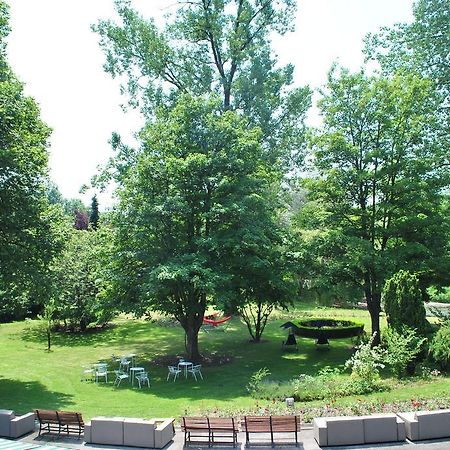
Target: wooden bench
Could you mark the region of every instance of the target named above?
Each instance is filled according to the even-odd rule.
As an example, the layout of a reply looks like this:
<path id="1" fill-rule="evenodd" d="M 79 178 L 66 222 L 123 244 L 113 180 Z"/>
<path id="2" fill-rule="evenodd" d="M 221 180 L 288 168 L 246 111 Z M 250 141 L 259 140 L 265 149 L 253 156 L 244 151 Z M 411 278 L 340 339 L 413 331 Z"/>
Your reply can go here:
<path id="1" fill-rule="evenodd" d="M 34 412 L 39 423 L 39 435 L 41 435 L 42 431 L 47 431 L 48 433 L 57 432 L 59 435 L 62 431 L 68 434 L 72 432 L 78 433 L 79 438 L 84 428 L 84 424 L 81 413 L 75 412 L 51 410 L 35 410 Z"/>
<path id="2" fill-rule="evenodd" d="M 233 418 L 220 418 L 198 417 L 183 417 L 181 427 L 185 434 L 185 445 L 192 441 L 192 438 L 207 438 L 208 446 L 210 446 L 215 443 L 228 443 L 228 441 L 222 441 L 216 439 L 231 438 L 234 446 L 237 446 L 237 441 L 238 427 Z"/>
<path id="3" fill-rule="evenodd" d="M 297 435 L 300 430 L 300 417 L 296 416 L 244 416 L 243 426 L 246 434 L 246 444 L 248 445 L 250 441 L 250 434 L 270 434 L 271 444 L 274 445 L 274 433 L 295 433 L 295 442 L 298 446 L 298 437 Z"/>

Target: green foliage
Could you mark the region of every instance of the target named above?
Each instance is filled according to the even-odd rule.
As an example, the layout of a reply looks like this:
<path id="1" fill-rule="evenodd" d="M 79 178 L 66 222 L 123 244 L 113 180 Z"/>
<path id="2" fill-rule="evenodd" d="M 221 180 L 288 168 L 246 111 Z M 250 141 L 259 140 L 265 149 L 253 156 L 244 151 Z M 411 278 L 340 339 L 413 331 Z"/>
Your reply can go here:
<path id="1" fill-rule="evenodd" d="M 449 18 L 450 4 L 449 0 L 417 0 L 414 5 L 414 21 L 409 24 L 398 24 L 392 28 L 382 28 L 379 33 L 369 34 L 366 38 L 366 53 L 369 58 L 378 59 L 384 71 L 391 72 L 401 70 L 412 72 L 417 72 L 433 81 L 444 100 L 449 98 L 449 89 L 450 71 L 448 61 L 448 49 L 450 45 L 450 22 Z"/>
<path id="2" fill-rule="evenodd" d="M 429 346 L 429 350 L 430 354 L 434 360 L 440 365 L 442 369 L 447 369 L 450 365 L 450 320 L 443 323 L 433 338 Z"/>
<path id="3" fill-rule="evenodd" d="M 316 178 L 305 181 L 304 185 L 309 191 L 308 200 L 315 203 L 313 208 L 299 210 L 299 224 L 312 224 L 311 228 L 300 230 L 299 242 L 312 264 L 311 279 L 318 275 L 328 284 L 347 283 L 360 288 L 365 295 L 372 322 L 372 331 L 379 337 L 379 314 L 381 310 L 381 290 L 385 280 L 402 267 L 420 273 L 423 279 L 429 279 L 441 271 L 440 266 L 447 260 L 448 238 L 448 216 L 442 208 L 442 188 L 448 185 L 448 172 L 446 168 L 446 156 L 438 142 L 430 139 L 434 135 L 437 105 L 430 82 L 411 74 L 381 77 L 333 69 L 330 73 L 327 88 L 319 105 L 324 117 L 324 127 L 311 136 L 311 146 L 314 152 L 313 165 L 318 174 Z M 308 214 L 315 214 L 315 220 L 302 220 L 304 210 Z"/>
<path id="4" fill-rule="evenodd" d="M 441 288 L 438 288 L 434 286 L 429 287 L 427 291 L 431 302 L 445 303 L 450 303 L 450 286 L 445 286 Z"/>
<path id="5" fill-rule="evenodd" d="M 160 106 L 173 107 L 179 96 L 187 93 L 195 98 L 214 93 L 221 97 L 223 111 L 230 109 L 243 112 L 252 127 L 259 127 L 262 132 L 265 151 L 263 155 L 277 165 L 281 160 L 286 164 L 296 157 L 304 145 L 304 119 L 306 111 L 310 105 L 310 88 L 293 88 L 293 65 L 280 66 L 270 44 L 272 32 L 282 35 L 291 30 L 296 7 L 296 0 L 245 0 L 208 1 L 180 3 L 173 16 L 167 17 L 167 23 L 164 29 L 159 29 L 153 20 L 145 20 L 130 5 L 129 1 L 117 0 L 116 9 L 121 20 L 119 25 L 111 21 L 101 21 L 93 28 L 100 36 L 100 45 L 106 56 L 105 70 L 114 77 L 124 77 L 122 90 L 128 93 L 132 107 L 139 105 L 147 118 L 152 117 Z"/>
<path id="6" fill-rule="evenodd" d="M 108 238 L 104 230 L 90 232 L 67 228 L 64 232 L 66 238 L 64 248 L 52 264 L 54 306 L 53 310 L 52 319 L 63 323 L 67 329 L 84 331 L 89 325 L 104 324 L 113 317 L 114 311 L 101 294 L 107 289 L 105 280 L 103 276 L 103 260 L 101 256 L 102 246 L 107 245 L 106 239 Z"/>
<path id="7" fill-rule="evenodd" d="M 309 375 L 303 374 L 288 381 L 279 381 L 267 380 L 265 374 L 264 376 L 256 372 L 258 382 L 250 392 L 255 398 L 273 401 L 283 401 L 288 397 L 292 397 L 296 401 L 307 402 L 317 400 L 332 400 L 339 397 L 344 397 L 354 395 L 361 395 L 388 390 L 389 388 L 388 384 L 379 382 L 373 383 L 367 380 L 360 378 L 348 378 L 343 376 L 338 368 L 333 368 L 326 366 L 315 375 Z"/>
<path id="8" fill-rule="evenodd" d="M 91 207 L 89 219 L 89 223 L 92 228 L 92 229 L 97 230 L 97 229 L 99 225 L 99 216 L 98 201 L 96 195 L 93 196 L 91 203 Z"/>
<path id="9" fill-rule="evenodd" d="M 8 8 L 5 2 L 0 0 L 0 239 L 0 321 L 18 319 L 38 313 L 47 297 L 48 266 L 52 258 L 58 251 L 58 238 L 54 233 L 53 222 L 58 219 L 56 210 L 48 205 L 45 189 L 47 178 L 48 153 L 47 148 L 50 130 L 41 120 L 39 108 L 33 99 L 24 95 L 22 84 L 17 80 L 8 65 L 6 58 L 6 38 L 9 32 L 9 21 Z"/>
<path id="10" fill-rule="evenodd" d="M 296 333 L 301 336 L 317 338 L 320 336 L 333 339 L 352 337 L 354 337 L 362 334 L 364 329 L 364 324 L 360 322 L 356 322 L 347 320 L 341 320 L 315 317 L 317 318 L 313 318 L 303 319 L 297 322 L 297 326 Z"/>
<path id="11" fill-rule="evenodd" d="M 398 379 L 407 375 L 413 375 L 416 367 L 418 357 L 423 350 L 426 342 L 426 338 L 420 337 L 415 329 L 404 326 L 399 333 L 397 329 L 388 327 L 383 334 L 383 342 L 386 352 L 384 360 L 386 364 L 390 366 L 394 374 Z"/>
<path id="12" fill-rule="evenodd" d="M 262 388 L 262 382 L 270 375 L 270 371 L 266 368 L 262 368 L 252 374 L 246 388 L 249 393 L 254 397 L 258 397 L 261 392 Z"/>
<path id="13" fill-rule="evenodd" d="M 356 351 L 350 359 L 346 361 L 345 366 L 347 369 L 351 369 L 352 377 L 359 380 L 363 380 L 366 384 L 375 386 L 378 382 L 380 377 L 379 370 L 385 367 L 383 363 L 384 357 L 384 353 L 379 347 L 373 347 L 375 336 L 373 335 L 367 343 L 362 343 L 356 347 Z"/>
<path id="14" fill-rule="evenodd" d="M 388 325 L 401 334 L 405 334 L 403 328 L 405 326 L 417 331 L 417 333 L 422 334 L 426 332 L 428 324 L 426 317 L 426 313 L 423 301 L 423 294 L 419 285 L 419 280 L 417 276 L 407 271 L 401 270 L 387 280 L 383 289 L 382 299 Z"/>
<path id="15" fill-rule="evenodd" d="M 142 313 L 152 308 L 174 316 L 186 331 L 189 358 L 199 359 L 198 334 L 207 304 L 211 302 L 236 305 L 246 301 L 268 301 L 279 303 L 283 301 L 284 279 L 282 233 L 277 221 L 277 192 L 281 180 L 278 168 L 269 164 L 263 156 L 260 131 L 249 127 L 247 121 L 230 111 L 221 114 L 221 106 L 217 100 L 194 99 L 184 95 L 172 111 L 161 110 L 155 123 L 147 126 L 141 133 L 143 144 L 142 151 L 122 174 L 122 184 L 119 190 L 119 204 L 114 215 L 116 255 L 113 265 L 114 298 L 118 300 L 122 310 Z"/>

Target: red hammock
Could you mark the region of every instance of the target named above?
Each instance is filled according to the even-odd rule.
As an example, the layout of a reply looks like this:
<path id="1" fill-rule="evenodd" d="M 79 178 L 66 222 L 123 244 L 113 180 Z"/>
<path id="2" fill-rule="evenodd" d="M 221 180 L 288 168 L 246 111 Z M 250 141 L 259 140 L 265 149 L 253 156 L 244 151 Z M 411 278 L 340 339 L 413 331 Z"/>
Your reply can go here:
<path id="1" fill-rule="evenodd" d="M 218 325 L 223 323 L 226 322 L 232 318 L 232 316 L 228 316 L 218 320 L 203 318 L 203 324 L 208 324 L 214 326 L 212 327 L 217 327 Z"/>

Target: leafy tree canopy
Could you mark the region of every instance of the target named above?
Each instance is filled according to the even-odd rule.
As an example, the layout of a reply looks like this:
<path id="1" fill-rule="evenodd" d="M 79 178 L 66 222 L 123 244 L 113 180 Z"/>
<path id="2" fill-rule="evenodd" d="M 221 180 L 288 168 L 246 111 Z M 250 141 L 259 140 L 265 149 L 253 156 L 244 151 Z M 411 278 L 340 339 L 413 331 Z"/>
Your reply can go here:
<path id="1" fill-rule="evenodd" d="M 285 163 L 298 156 L 304 141 L 303 122 L 305 113 L 310 104 L 310 93 L 308 88 L 293 88 L 293 66 L 278 67 L 276 56 L 270 47 L 270 33 L 284 34 L 292 29 L 292 19 L 296 7 L 295 0 L 197 0 L 181 3 L 163 30 L 158 29 L 153 20 L 144 20 L 131 6 L 131 1 L 116 0 L 116 8 L 122 22 L 119 26 L 111 21 L 101 21 L 93 28 L 101 37 L 101 46 L 106 56 L 105 70 L 113 76 L 125 76 L 127 82 L 122 88 L 123 92 L 128 92 L 132 107 L 140 105 L 146 117 L 152 117 L 157 107 L 173 105 L 179 95 L 185 93 L 195 96 L 214 93 L 222 97 L 222 110 L 231 109 L 242 112 L 249 120 L 250 125 L 257 126 L 262 130 L 266 156 L 275 161 L 282 155 Z"/>
<path id="2" fill-rule="evenodd" d="M 259 283 L 264 282 L 263 273 L 270 274 L 271 266 L 276 264 L 276 259 L 266 260 L 265 249 L 280 242 L 278 227 L 274 219 L 274 203 L 265 201 L 280 182 L 280 173 L 262 157 L 261 134 L 259 130 L 250 128 L 247 122 L 231 111 L 221 114 L 221 105 L 215 100 L 193 99 L 185 94 L 171 112 L 161 110 L 155 123 L 145 128 L 141 134 L 143 145 L 133 170 L 127 171 L 119 192 L 119 201 L 114 220 L 117 231 L 115 244 L 117 257 L 114 270 L 114 297 L 121 301 L 123 309 L 140 313 L 151 307 L 172 315 L 180 322 L 186 332 L 188 356 L 199 360 L 198 333 L 208 303 L 231 300 L 229 286 L 236 286 L 234 293 L 243 288 L 238 271 L 245 267 L 259 273 L 253 280 L 253 290 L 257 291 Z"/>
<path id="3" fill-rule="evenodd" d="M 315 203 L 307 211 L 317 213 L 314 220 L 302 220 L 319 228 L 309 236 L 318 259 L 318 269 L 328 273 L 332 280 L 351 282 L 363 289 L 371 316 L 373 329 L 379 341 L 379 319 L 381 292 L 385 279 L 401 268 L 409 268 L 429 280 L 438 275 L 442 262 L 448 264 L 448 218 L 442 215 L 442 189 L 448 186 L 449 177 L 444 163 L 447 154 L 433 138 L 436 104 L 431 83 L 416 76 L 368 77 L 362 73 L 352 74 L 345 70 L 338 71 L 334 69 L 330 74 L 327 90 L 319 104 L 324 118 L 324 126 L 311 140 L 314 153 L 313 165 L 319 176 L 308 181 L 309 197 Z"/>

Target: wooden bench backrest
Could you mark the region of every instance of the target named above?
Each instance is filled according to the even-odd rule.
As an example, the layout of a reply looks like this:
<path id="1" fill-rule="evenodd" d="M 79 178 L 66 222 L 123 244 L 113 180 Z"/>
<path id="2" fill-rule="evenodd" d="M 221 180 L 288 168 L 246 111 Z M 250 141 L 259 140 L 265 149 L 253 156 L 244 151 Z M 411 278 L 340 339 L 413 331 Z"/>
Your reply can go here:
<path id="1" fill-rule="evenodd" d="M 198 429 L 202 428 L 207 429 L 209 428 L 209 423 L 207 418 L 205 417 L 182 417 L 182 424 L 183 428 L 194 428 Z"/>
<path id="2" fill-rule="evenodd" d="M 270 417 L 260 416 L 245 416 L 244 421 L 247 432 L 270 432 Z"/>
<path id="3" fill-rule="evenodd" d="M 235 423 L 234 418 L 222 418 L 210 417 L 209 419 L 208 417 L 209 424 L 211 429 L 232 430 L 237 430 L 237 426 Z"/>
<path id="4" fill-rule="evenodd" d="M 300 430 L 300 418 L 296 416 L 271 416 L 272 424 L 272 428 L 273 432 L 294 432 Z"/>
<path id="5" fill-rule="evenodd" d="M 300 430 L 300 418 L 297 416 L 244 416 L 244 423 L 246 431 L 254 433 L 285 432 L 295 432 Z"/>
<path id="6" fill-rule="evenodd" d="M 58 418 L 61 424 L 71 424 L 84 425 L 81 413 L 76 412 L 62 411 L 57 411 Z"/>
<path id="7" fill-rule="evenodd" d="M 43 422 L 47 423 L 50 422 L 54 423 L 58 423 L 58 418 L 57 411 L 55 410 L 34 410 L 35 414 L 39 422 Z"/>

